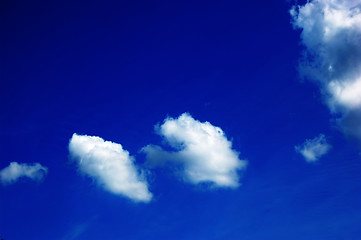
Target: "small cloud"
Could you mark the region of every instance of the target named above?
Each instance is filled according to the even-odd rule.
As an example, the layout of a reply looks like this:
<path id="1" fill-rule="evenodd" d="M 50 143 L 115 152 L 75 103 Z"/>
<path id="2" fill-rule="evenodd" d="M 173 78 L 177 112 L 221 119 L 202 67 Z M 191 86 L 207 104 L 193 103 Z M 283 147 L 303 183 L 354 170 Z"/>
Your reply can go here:
<path id="1" fill-rule="evenodd" d="M 301 36 L 301 41 L 304 47 L 304 54 L 300 64 L 300 71 L 301 75 L 307 76 L 317 82 L 324 97 L 324 101 L 328 106 L 331 112 L 340 116 L 335 122 L 339 123 L 345 134 L 354 136 L 361 141 L 361 31 L 361 0 L 311 0 L 300 6 L 294 6 L 290 11 L 293 21 L 293 26 L 298 29 L 302 29 Z"/>
<path id="2" fill-rule="evenodd" d="M 301 145 L 299 145 L 295 146 L 295 150 L 303 156 L 307 162 L 314 162 L 318 161 L 320 157 L 324 155 L 331 149 L 331 145 L 328 144 L 324 135 L 320 134 L 319 136 L 312 139 L 308 139 Z"/>
<path id="3" fill-rule="evenodd" d="M 89 227 L 88 224 L 84 223 L 83 224 L 79 224 L 74 226 L 66 235 L 63 239 L 64 240 L 74 240 L 79 239 L 79 238 L 88 228 Z"/>
<path id="4" fill-rule="evenodd" d="M 245 169 L 246 165 L 246 161 L 238 158 L 239 153 L 232 149 L 232 143 L 226 137 L 223 131 L 218 127 L 213 126 L 210 122 L 201 122 L 192 118 L 188 113 L 184 113 L 176 119 L 171 118 L 167 118 L 161 126 L 156 126 L 157 133 L 164 137 L 165 141 L 177 151 L 167 151 L 158 146 L 152 145 L 145 146 L 142 150 L 147 156 L 146 166 L 151 167 L 160 167 L 172 165 L 180 166 L 180 173 L 183 179 L 191 183 L 196 184 L 206 182 L 211 183 L 217 187 L 229 187 L 234 188 L 239 186 L 239 177 L 238 172 Z"/>
<path id="5" fill-rule="evenodd" d="M 13 184 L 21 178 L 29 178 L 35 181 L 41 181 L 46 175 L 48 171 L 47 167 L 42 166 L 40 163 L 29 164 L 23 163 L 11 162 L 9 166 L 5 168 L 0 171 L 0 179 L 3 185 Z"/>
<path id="6" fill-rule="evenodd" d="M 78 135 L 74 133 L 69 144 L 69 150 L 71 157 L 76 160 L 80 172 L 96 180 L 98 184 L 111 193 L 125 196 L 135 201 L 149 202 L 152 198 L 152 194 L 149 192 L 147 183 L 143 175 L 139 173 L 134 163 L 134 158 L 130 156 L 128 151 L 124 150 L 121 144 L 103 140 L 102 138 L 93 136 L 82 135 Z"/>

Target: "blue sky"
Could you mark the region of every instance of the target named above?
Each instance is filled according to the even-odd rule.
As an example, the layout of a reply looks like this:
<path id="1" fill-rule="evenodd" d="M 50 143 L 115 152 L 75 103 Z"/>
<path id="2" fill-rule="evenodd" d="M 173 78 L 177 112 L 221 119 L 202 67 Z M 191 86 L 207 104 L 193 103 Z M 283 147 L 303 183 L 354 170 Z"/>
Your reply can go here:
<path id="1" fill-rule="evenodd" d="M 1 2 L 0 75 L 0 238 L 16 240 L 147 239 L 241 239 L 248 240 L 271 239 L 337 239 L 359 240 L 361 236 L 361 46 L 361 1 L 355 0 L 281 1 L 131 1 L 19 1 Z"/>

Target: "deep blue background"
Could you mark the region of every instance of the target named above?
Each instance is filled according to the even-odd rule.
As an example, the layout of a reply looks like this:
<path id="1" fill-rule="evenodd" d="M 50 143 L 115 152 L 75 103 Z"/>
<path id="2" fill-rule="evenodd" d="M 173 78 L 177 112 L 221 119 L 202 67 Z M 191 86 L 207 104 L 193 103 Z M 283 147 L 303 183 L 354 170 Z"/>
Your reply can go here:
<path id="1" fill-rule="evenodd" d="M 330 114 L 322 102 L 317 86 L 307 81 L 303 82 L 298 78 L 297 65 L 302 49 L 299 43 L 299 32 L 292 29 L 289 16 L 290 2 L 277 0 L 259 1 L 92 1 L 13 1 L 1 1 L 0 70 L 0 170 L 13 161 L 29 163 L 38 162 L 49 168 L 49 174 L 43 183 L 35 183 L 25 179 L 13 185 L 0 188 L 0 236 L 7 240 L 41 239 L 238 239 L 316 239 L 338 239 L 359 240 L 361 236 L 361 162 L 357 147 L 345 139 L 330 122 Z M 68 159 L 67 143 L 73 133 L 93 135 L 122 144 L 141 165 L 146 157 L 138 151 L 147 144 L 160 144 L 161 138 L 154 133 L 153 126 L 168 116 L 176 117 L 186 111 L 196 119 L 221 127 L 233 143 L 233 148 L 241 153 L 240 158 L 249 160 L 249 167 L 242 175 L 242 186 L 235 190 L 210 190 L 180 182 L 165 169 L 153 171 L 148 177 L 150 190 L 156 197 L 148 204 L 136 204 L 125 198 L 113 195 L 99 188 L 90 179 L 80 176 Z M 294 146 L 323 132 L 334 148 L 316 164 L 308 164 L 294 150 Z"/>

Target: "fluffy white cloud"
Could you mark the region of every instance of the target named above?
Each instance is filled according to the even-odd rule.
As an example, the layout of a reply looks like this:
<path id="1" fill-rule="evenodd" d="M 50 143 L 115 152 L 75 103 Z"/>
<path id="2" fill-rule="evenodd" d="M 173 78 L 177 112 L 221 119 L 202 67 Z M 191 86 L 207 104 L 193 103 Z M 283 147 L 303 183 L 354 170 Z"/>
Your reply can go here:
<path id="1" fill-rule="evenodd" d="M 20 178 L 24 177 L 29 178 L 35 181 L 41 181 L 46 175 L 48 171 L 48 169 L 40 164 L 41 163 L 28 164 L 22 163 L 20 164 L 16 162 L 11 162 L 9 166 L 5 168 L 0 171 L 0 178 L 1 182 L 5 185 L 15 183 Z"/>
<path id="2" fill-rule="evenodd" d="M 138 173 L 136 166 L 134 164 L 134 159 L 129 154 L 129 152 L 123 149 L 122 145 L 108 141 L 105 141 L 99 137 L 73 134 L 69 144 L 69 151 L 71 156 L 77 161 L 79 170 L 97 181 L 97 183 L 109 191 L 115 194 L 119 194 L 127 197 L 135 201 L 149 202 L 152 198 L 152 194 L 149 192 L 147 183 L 143 175 Z"/>
<path id="3" fill-rule="evenodd" d="M 341 113 L 342 117 L 338 121 L 345 132 L 354 136 L 361 140 L 361 115 L 356 113 L 361 113 L 361 0 L 315 0 L 307 2 L 305 5 L 295 7 L 290 11 L 293 18 L 293 24 L 295 28 L 302 29 L 301 37 L 305 50 L 304 58 L 301 63 L 301 73 L 317 80 L 325 97 L 325 101 L 333 113 Z"/>
<path id="4" fill-rule="evenodd" d="M 319 136 L 312 139 L 308 139 L 301 145 L 295 146 L 295 150 L 301 154 L 305 159 L 308 162 L 313 162 L 318 161 L 321 156 L 325 154 L 329 151 L 331 147 L 327 142 L 325 136 L 321 133 Z"/>
<path id="5" fill-rule="evenodd" d="M 161 126 L 156 127 L 157 133 L 161 135 L 171 147 L 178 151 L 173 152 L 167 151 L 158 146 L 150 145 L 143 148 L 143 152 L 147 154 L 147 160 L 146 164 L 150 167 L 157 167 L 162 165 L 173 164 L 180 167 L 180 172 L 183 179 L 195 184 L 203 182 L 208 182 L 218 187 L 239 187 L 239 180 L 238 171 L 246 168 L 246 161 L 238 159 L 239 152 L 232 150 L 232 143 L 226 137 L 222 130 L 218 127 L 214 126 L 208 122 L 203 123 L 194 119 L 188 114 L 184 113 L 176 119 L 171 118 L 167 118 Z"/>

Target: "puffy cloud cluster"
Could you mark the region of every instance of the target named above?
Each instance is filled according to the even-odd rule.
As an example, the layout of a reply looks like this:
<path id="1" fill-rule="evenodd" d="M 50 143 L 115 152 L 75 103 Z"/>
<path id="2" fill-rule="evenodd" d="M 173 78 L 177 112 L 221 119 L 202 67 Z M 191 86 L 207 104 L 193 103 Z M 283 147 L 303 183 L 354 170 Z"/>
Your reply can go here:
<path id="1" fill-rule="evenodd" d="M 304 5 L 292 8 L 290 12 L 293 19 L 293 24 L 295 28 L 302 29 L 301 38 L 302 42 L 305 47 L 305 52 L 304 57 L 301 63 L 301 73 L 316 80 L 320 86 L 326 102 L 332 113 L 338 113 L 342 115 L 337 121 L 346 134 L 353 135 L 361 141 L 361 0 L 315 0 L 309 1 Z"/>
<path id="2" fill-rule="evenodd" d="M 171 165 L 177 167 L 183 179 L 194 184 L 203 183 L 210 183 L 216 187 L 227 187 L 234 188 L 239 186 L 239 171 L 246 167 L 246 161 L 238 158 L 239 153 L 232 149 L 232 144 L 226 137 L 222 130 L 207 122 L 202 123 L 194 119 L 189 114 L 185 113 L 176 119 L 167 118 L 161 126 L 156 126 L 157 131 L 175 151 L 167 151 L 158 146 L 152 145 L 147 146 L 141 149 L 146 155 L 147 160 L 145 164 L 148 168 L 152 168 Z M 128 151 L 124 150 L 120 144 L 104 140 L 99 137 L 83 135 L 78 135 L 74 133 L 69 143 L 69 151 L 70 155 L 77 163 L 80 172 L 94 179 L 97 183 L 110 192 L 125 196 L 135 201 L 149 202 L 152 198 L 152 194 L 148 189 L 148 185 L 144 177 L 138 170 L 134 163 L 134 158 L 130 156 Z"/>
<path id="3" fill-rule="evenodd" d="M 327 142 L 325 136 L 321 133 L 319 136 L 312 139 L 308 139 L 301 145 L 295 146 L 295 150 L 301 154 L 305 159 L 308 162 L 313 162 L 318 161 L 320 157 L 327 153 L 331 148 L 331 147 Z"/>
<path id="4" fill-rule="evenodd" d="M 135 201 L 149 202 L 152 198 L 152 195 L 148 189 L 147 183 L 144 177 L 138 171 L 134 163 L 134 159 L 130 156 L 128 151 L 124 150 L 120 144 L 114 143 L 109 141 L 105 141 L 99 137 L 73 134 L 72 138 L 70 139 L 69 148 L 70 155 L 77 161 L 79 170 L 86 175 L 96 180 L 98 184 L 107 190 L 115 194 L 119 194 L 127 197 Z"/>
<path id="5" fill-rule="evenodd" d="M 151 167 L 157 167 L 172 164 L 180 166 L 182 179 L 195 184 L 205 182 L 211 183 L 217 187 L 239 187 L 239 177 L 238 172 L 246 167 L 246 161 L 238 159 L 239 152 L 232 150 L 232 143 L 226 137 L 222 130 L 218 127 L 214 126 L 208 122 L 203 123 L 194 119 L 188 114 L 184 113 L 176 119 L 171 118 L 167 118 L 162 125 L 156 127 L 157 133 L 164 137 L 165 141 L 177 151 L 167 151 L 158 146 L 150 145 L 144 147 L 142 151 L 146 154 L 147 160 L 146 164 Z"/>
<path id="6" fill-rule="evenodd" d="M 1 182 L 5 185 L 14 183 L 20 179 L 21 178 L 29 178 L 35 181 L 41 181 L 46 175 L 48 171 L 48 169 L 40 164 L 40 163 L 29 164 L 23 163 L 11 162 L 9 166 L 4 168 L 0 172 L 0 178 Z"/>

